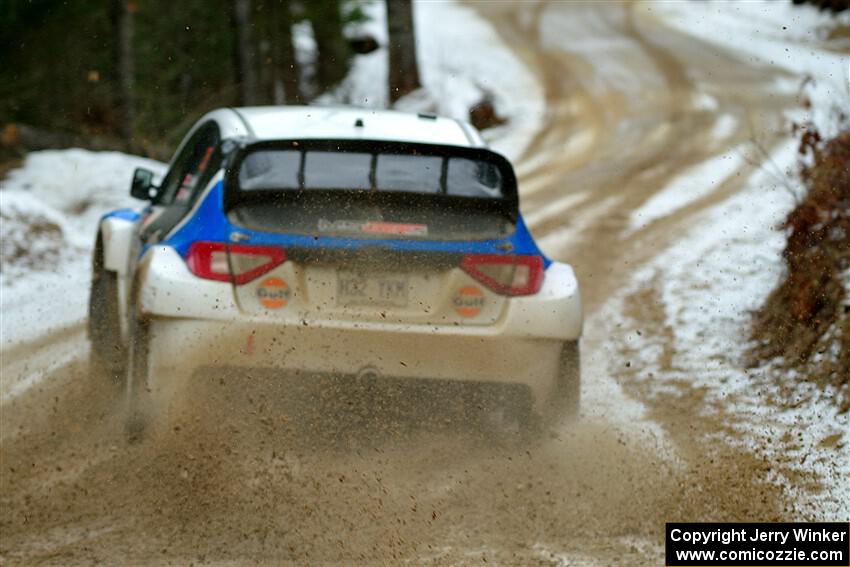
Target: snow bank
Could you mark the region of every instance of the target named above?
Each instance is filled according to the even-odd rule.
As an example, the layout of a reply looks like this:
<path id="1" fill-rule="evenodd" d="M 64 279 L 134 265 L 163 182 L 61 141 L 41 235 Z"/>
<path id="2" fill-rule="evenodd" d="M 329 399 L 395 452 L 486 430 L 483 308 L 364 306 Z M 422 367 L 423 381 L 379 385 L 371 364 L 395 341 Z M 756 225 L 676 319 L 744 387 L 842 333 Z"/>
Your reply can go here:
<path id="1" fill-rule="evenodd" d="M 56 265 L 67 247 L 65 235 L 70 232 L 65 217 L 44 204 L 28 192 L 14 190 L 0 191 L 0 270 L 0 278 L 7 283 L 9 278 L 47 267 Z"/>
<path id="2" fill-rule="evenodd" d="M 494 148 L 512 159 L 518 158 L 540 126 L 544 112 L 543 91 L 535 77 L 503 41 L 491 25 L 469 8 L 452 1 L 428 2 L 416 1 L 414 15 L 417 38 L 417 52 L 423 88 L 399 101 L 395 108 L 413 111 L 428 111 L 467 121 L 469 108 L 487 95 L 491 96 L 499 115 L 509 120 L 506 125 L 485 131 L 484 136 Z M 387 79 L 388 60 L 385 3 L 373 2 L 362 6 L 370 19 L 357 31 L 373 35 L 383 47 L 370 54 L 355 56 L 351 72 L 336 92 L 320 100 L 324 103 L 342 103 L 371 108 L 384 108 L 388 106 Z"/>
<path id="3" fill-rule="evenodd" d="M 162 173 L 163 165 L 155 161 L 114 152 L 94 152 L 78 149 L 34 152 L 28 155 L 24 166 L 11 172 L 0 184 L 3 215 L 14 215 L 18 219 L 30 216 L 49 218 L 60 227 L 66 246 L 87 248 L 91 243 L 92 232 L 100 215 L 105 211 L 139 203 L 129 197 L 129 188 L 132 172 L 136 167 L 144 167 Z"/>
<path id="4" fill-rule="evenodd" d="M 89 262 L 98 218 L 108 210 L 140 204 L 128 196 L 133 169 L 145 167 L 161 174 L 165 165 L 155 161 L 114 152 L 92 152 L 78 149 L 36 152 L 29 154 L 23 166 L 10 172 L 0 183 L 0 307 L 3 314 L 0 324 L 0 348 L 5 349 L 57 329 L 78 323 L 85 318 L 90 275 Z"/>

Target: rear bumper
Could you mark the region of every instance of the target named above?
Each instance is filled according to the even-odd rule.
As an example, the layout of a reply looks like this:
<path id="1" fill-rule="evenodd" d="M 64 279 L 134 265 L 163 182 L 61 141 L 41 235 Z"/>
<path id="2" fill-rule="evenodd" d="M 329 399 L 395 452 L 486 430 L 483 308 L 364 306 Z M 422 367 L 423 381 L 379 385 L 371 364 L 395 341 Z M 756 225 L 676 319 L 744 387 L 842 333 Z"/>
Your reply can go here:
<path id="1" fill-rule="evenodd" d="M 494 325 L 433 325 L 328 319 L 292 312 L 286 319 L 248 314 L 238 308 L 231 283 L 202 280 L 189 273 L 185 263 L 171 247 L 156 246 L 140 261 L 138 309 L 151 324 L 151 363 L 162 371 L 152 373 L 154 380 L 166 380 L 170 370 L 185 376 L 204 366 L 276 369 L 287 372 L 349 375 L 369 371 L 388 378 L 445 380 L 469 382 L 524 385 L 528 387 L 536 410 L 542 411 L 555 386 L 561 349 L 565 341 L 579 341 L 582 329 L 582 304 L 576 279 L 570 266 L 554 262 L 548 269 L 541 291 L 532 296 L 511 298 Z"/>
<path id="2" fill-rule="evenodd" d="M 377 321 L 346 320 L 335 318 L 318 318 L 318 314 L 291 312 L 285 318 L 246 313 L 239 309 L 230 283 L 206 280 L 195 277 L 174 249 L 167 246 L 155 246 L 145 255 L 138 267 L 138 278 L 141 285 L 138 299 L 140 313 L 152 318 L 196 319 L 282 328 L 290 326 L 303 326 L 345 330 L 365 330 L 390 333 L 394 336 L 401 334 L 477 337 L 494 339 L 507 338 L 573 341 L 580 339 L 583 326 L 583 307 L 577 280 L 571 266 L 556 262 L 548 266 L 542 288 L 535 295 L 510 298 L 494 324 L 480 325 L 433 324 L 408 324 Z"/>
<path id="3" fill-rule="evenodd" d="M 360 329 L 356 330 L 306 326 L 284 327 L 278 325 L 179 319 L 155 319 L 150 322 L 151 357 L 153 389 L 169 388 L 170 376 L 189 376 L 197 369 L 211 367 L 274 369 L 286 373 L 296 373 L 308 381 L 311 375 L 337 374 L 342 375 L 372 374 L 379 377 L 416 380 L 423 379 L 527 386 L 536 411 L 542 412 L 555 387 L 562 341 L 547 339 L 519 339 L 512 337 L 488 337 L 426 333 L 398 333 Z"/>

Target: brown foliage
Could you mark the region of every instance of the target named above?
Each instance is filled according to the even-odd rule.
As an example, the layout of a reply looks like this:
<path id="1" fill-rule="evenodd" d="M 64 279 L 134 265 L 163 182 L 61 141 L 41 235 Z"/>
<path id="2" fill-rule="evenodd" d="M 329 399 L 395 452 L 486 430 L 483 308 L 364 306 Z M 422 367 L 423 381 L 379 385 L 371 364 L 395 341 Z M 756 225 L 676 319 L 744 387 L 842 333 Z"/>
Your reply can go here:
<path id="1" fill-rule="evenodd" d="M 840 275 L 850 267 L 850 131 L 845 131 L 825 142 L 815 129 L 804 130 L 799 148 L 800 154 L 809 158 L 808 165 L 801 168 L 801 177 L 808 191 L 804 199 L 787 217 L 785 226 L 789 233 L 783 255 L 787 268 L 786 276 L 756 316 L 753 335 L 760 342 L 755 354 L 762 359 L 783 356 L 789 365 L 810 369 L 809 378 L 834 383 L 843 383 L 850 380 L 850 316 L 844 303 L 846 292 Z M 811 368 L 813 354 L 830 351 L 837 346 L 839 354 L 836 363 L 827 363 L 819 370 Z"/>
<path id="2" fill-rule="evenodd" d="M 490 96 L 485 96 L 482 100 L 472 106 L 469 110 L 469 122 L 479 130 L 482 130 L 504 124 L 506 120 L 497 114 L 494 102 Z"/>

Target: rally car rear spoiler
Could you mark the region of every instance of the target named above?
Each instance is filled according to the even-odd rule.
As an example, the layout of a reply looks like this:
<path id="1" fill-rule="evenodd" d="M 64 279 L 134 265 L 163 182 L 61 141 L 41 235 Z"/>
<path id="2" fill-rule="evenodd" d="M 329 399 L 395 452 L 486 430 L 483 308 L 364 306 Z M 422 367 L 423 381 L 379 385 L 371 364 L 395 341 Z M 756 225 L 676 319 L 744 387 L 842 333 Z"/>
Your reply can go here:
<path id="1" fill-rule="evenodd" d="M 272 149 L 306 152 L 311 151 L 353 152 L 361 153 L 449 157 L 464 158 L 486 162 L 496 167 L 501 175 L 501 196 L 491 198 L 469 197 L 449 194 L 446 187 L 446 175 L 441 176 L 441 193 L 428 193 L 377 191 L 373 185 L 367 197 L 377 203 L 403 200 L 414 207 L 419 202 L 460 210 L 471 210 L 497 213 L 514 223 L 518 215 L 518 196 L 516 176 L 510 162 L 503 156 L 489 149 L 443 145 L 372 140 L 330 139 L 296 139 L 258 142 L 242 141 L 231 151 L 227 152 L 225 171 L 223 203 L 225 213 L 243 205 L 275 204 L 286 194 L 296 199 L 306 196 L 305 193 L 322 192 L 314 189 L 305 190 L 302 183 L 300 190 L 258 191 L 241 190 L 239 182 L 239 170 L 244 159 L 254 151 Z M 346 191 L 332 191 L 338 196 Z"/>

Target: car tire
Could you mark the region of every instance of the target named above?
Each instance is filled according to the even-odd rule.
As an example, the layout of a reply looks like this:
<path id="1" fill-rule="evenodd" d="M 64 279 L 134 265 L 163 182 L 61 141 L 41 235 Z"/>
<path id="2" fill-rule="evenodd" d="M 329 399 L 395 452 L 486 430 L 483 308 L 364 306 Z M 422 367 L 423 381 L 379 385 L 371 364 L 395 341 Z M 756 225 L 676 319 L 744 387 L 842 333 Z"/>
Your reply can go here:
<path id="1" fill-rule="evenodd" d="M 573 420 L 578 418 L 580 407 L 581 378 L 580 350 L 578 341 L 568 341 L 563 344 L 560 355 L 558 373 L 555 391 L 553 411 L 557 419 Z"/>
<path id="2" fill-rule="evenodd" d="M 89 357 L 90 369 L 94 373 L 108 377 L 113 384 L 120 384 L 125 373 L 126 349 L 121 338 L 121 329 L 118 290 L 118 273 L 103 269 L 101 252 L 97 250 L 90 292 L 88 312 L 88 332 L 91 344 Z"/>

